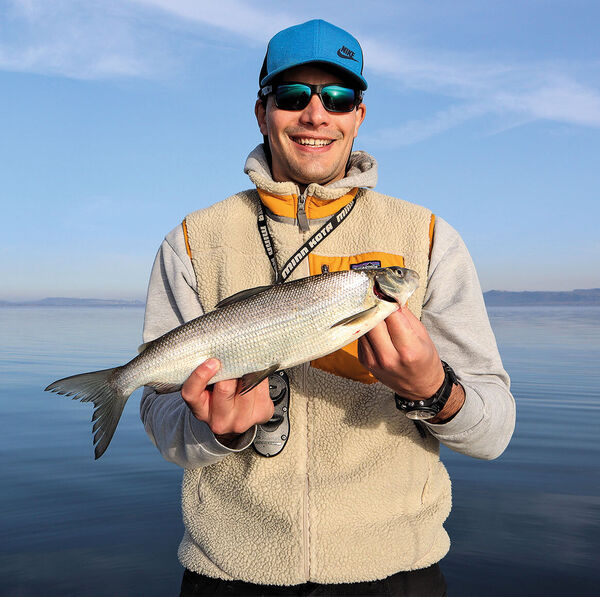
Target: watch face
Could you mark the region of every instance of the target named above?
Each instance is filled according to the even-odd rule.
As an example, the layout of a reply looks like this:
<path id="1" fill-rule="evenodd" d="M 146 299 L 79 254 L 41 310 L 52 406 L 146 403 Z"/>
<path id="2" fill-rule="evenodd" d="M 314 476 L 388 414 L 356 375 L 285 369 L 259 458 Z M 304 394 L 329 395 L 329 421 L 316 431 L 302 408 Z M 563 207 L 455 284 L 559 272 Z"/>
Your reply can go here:
<path id="1" fill-rule="evenodd" d="M 419 410 L 412 410 L 405 413 L 407 418 L 414 420 L 427 420 L 435 417 L 437 413 L 432 410 L 428 409 L 423 409 Z"/>

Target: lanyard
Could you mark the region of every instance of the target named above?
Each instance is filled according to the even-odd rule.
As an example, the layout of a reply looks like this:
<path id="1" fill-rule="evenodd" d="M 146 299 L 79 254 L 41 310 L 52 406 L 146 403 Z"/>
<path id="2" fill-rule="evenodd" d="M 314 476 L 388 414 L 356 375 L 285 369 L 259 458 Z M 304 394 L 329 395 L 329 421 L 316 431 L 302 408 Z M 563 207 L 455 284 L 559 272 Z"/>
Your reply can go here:
<path id="1" fill-rule="evenodd" d="M 334 230 L 338 227 L 341 223 L 351 212 L 357 199 L 353 198 L 350 202 L 343 207 L 330 218 L 311 238 L 306 241 L 286 263 L 280 271 L 277 266 L 274 244 L 268 228 L 267 221 L 261 201 L 259 199 L 258 210 L 257 223 L 260 235 L 265 251 L 275 273 L 275 283 L 282 283 L 289 277 L 294 270 L 307 255 Z"/>

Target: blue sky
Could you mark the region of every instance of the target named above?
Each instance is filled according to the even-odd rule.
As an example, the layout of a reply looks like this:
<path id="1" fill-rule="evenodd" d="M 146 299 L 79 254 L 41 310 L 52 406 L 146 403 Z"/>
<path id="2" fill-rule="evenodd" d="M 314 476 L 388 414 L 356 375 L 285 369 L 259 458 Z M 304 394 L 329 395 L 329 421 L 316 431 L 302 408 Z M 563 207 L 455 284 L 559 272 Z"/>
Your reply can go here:
<path id="1" fill-rule="evenodd" d="M 268 39 L 282 27 L 321 17 L 351 31 L 361 42 L 365 55 L 367 117 L 354 147 L 369 151 L 379 160 L 379 191 L 425 205 L 452 224 L 463 236 L 477 265 L 483 289 L 565 289 L 600 287 L 600 236 L 598 232 L 600 189 L 600 4 L 594 1 L 480 0 L 344 2 L 306 1 L 301 3 L 173 0 L 0 0 L 0 198 L 3 216 L 0 249 L 0 299 L 58 296 L 143 298 L 154 255 L 164 235 L 188 213 L 251 185 L 242 170 L 246 155 L 260 140 L 253 113 L 258 74 Z"/>

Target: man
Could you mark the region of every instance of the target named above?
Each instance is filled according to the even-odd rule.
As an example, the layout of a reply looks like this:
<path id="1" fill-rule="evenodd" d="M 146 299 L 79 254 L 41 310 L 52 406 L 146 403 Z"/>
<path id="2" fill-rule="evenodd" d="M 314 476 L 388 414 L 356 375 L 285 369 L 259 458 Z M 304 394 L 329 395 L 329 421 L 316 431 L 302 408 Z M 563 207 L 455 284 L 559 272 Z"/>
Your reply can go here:
<path id="1" fill-rule="evenodd" d="M 164 239 L 150 279 L 144 336 L 146 342 L 212 308 L 222 299 L 243 289 L 281 281 L 298 249 L 333 218 L 340 222 L 304 259 L 297 259 L 289 280 L 328 271 L 365 267 L 406 266 L 419 272 L 422 283 L 405 308 L 398 310 L 356 343 L 334 354 L 286 371 L 289 427 L 273 456 L 259 440 L 279 423 L 269 391 L 283 380 L 265 380 L 243 396 L 237 379 L 208 385 L 221 364 L 213 358 L 196 368 L 178 393 L 159 395 L 147 388 L 140 409 L 145 428 L 165 458 L 184 467 L 182 502 L 185 532 L 178 555 L 186 569 L 181 594 L 298 595 L 443 595 L 446 589 L 437 562 L 448 552 L 449 539 L 442 525 L 450 510 L 450 482 L 439 457 L 439 441 L 453 449 L 480 458 L 496 458 L 508 444 L 514 425 L 514 404 L 490 328 L 473 264 L 457 232 L 427 209 L 371 191 L 377 176 L 375 159 L 351 148 L 366 113 L 361 47 L 350 34 L 319 19 L 283 31 L 270 41 L 260 78 L 260 93 L 254 110 L 264 141 L 248 157 L 245 170 L 256 187 L 192 214 Z"/>

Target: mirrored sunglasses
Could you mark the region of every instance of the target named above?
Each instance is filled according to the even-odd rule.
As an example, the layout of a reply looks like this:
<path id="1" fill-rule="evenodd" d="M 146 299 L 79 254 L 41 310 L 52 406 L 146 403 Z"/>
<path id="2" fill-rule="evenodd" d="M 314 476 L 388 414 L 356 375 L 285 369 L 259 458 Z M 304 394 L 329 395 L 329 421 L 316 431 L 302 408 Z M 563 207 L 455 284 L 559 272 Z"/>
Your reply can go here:
<path id="1" fill-rule="evenodd" d="M 285 83 L 274 86 L 269 85 L 262 88 L 259 95 L 264 98 L 273 92 L 275 104 L 281 110 L 297 111 L 306 108 L 313 95 L 318 95 L 326 111 L 342 113 L 350 112 L 356 108 L 362 99 L 362 94 L 354 89 L 338 85 L 312 85 L 304 83 Z"/>

